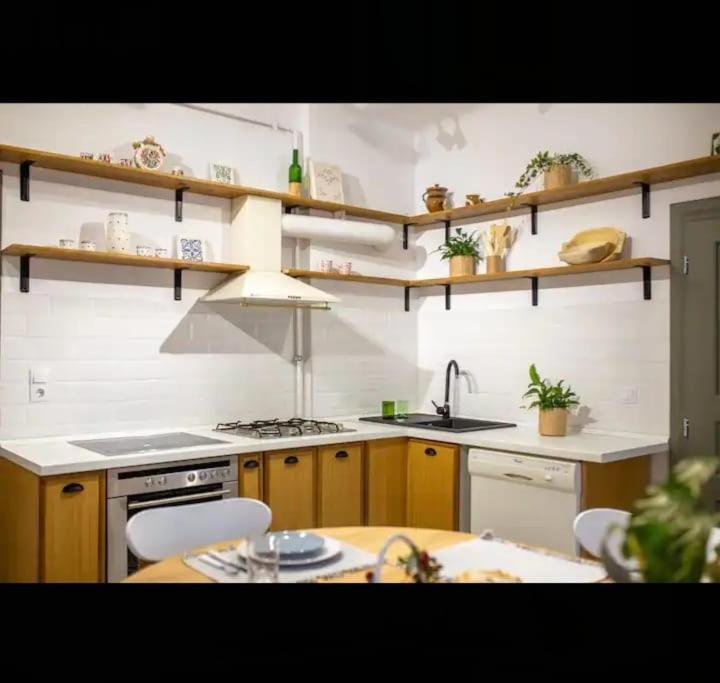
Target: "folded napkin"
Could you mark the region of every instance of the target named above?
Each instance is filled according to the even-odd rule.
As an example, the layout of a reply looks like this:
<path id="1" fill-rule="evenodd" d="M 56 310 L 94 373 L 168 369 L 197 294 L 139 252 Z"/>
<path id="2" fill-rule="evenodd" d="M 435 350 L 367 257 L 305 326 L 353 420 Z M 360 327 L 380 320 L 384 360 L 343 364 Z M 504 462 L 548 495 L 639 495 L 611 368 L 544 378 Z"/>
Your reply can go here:
<path id="1" fill-rule="evenodd" d="M 561 556 L 529 549 L 501 539 L 476 538 L 431 553 L 442 566 L 441 576 L 445 578 L 453 578 L 462 572 L 475 570 L 486 571 L 500 570 L 519 578 L 524 582 L 535 583 L 588 583 L 600 581 L 608 576 L 601 564 L 580 559 L 565 558 Z"/>
<path id="2" fill-rule="evenodd" d="M 357 571 L 374 567 L 378 556 L 346 543 L 341 543 L 341 552 L 335 557 L 316 564 L 302 566 L 286 567 L 280 566 L 278 579 L 279 583 L 289 583 L 310 582 L 321 577 L 327 577 L 352 571 Z M 234 574 L 228 573 L 223 567 L 223 563 L 205 552 L 197 555 L 190 555 L 183 558 L 183 562 L 190 567 L 217 582 L 224 583 L 247 583 L 247 572 L 243 569 Z M 243 565 L 238 560 L 238 555 L 235 548 L 218 551 L 214 554 L 228 562 Z"/>

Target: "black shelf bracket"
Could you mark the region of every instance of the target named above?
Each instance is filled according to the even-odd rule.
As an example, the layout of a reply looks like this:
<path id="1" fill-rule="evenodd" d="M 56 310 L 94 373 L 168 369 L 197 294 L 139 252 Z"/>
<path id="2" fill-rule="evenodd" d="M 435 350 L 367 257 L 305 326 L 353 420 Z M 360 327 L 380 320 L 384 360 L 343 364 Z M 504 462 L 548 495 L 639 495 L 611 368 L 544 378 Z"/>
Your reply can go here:
<path id="1" fill-rule="evenodd" d="M 447 284 L 443 287 L 445 287 L 445 309 L 450 311 L 451 307 L 451 285 Z"/>
<path id="2" fill-rule="evenodd" d="M 30 166 L 35 162 L 26 160 L 20 164 L 20 197 L 21 201 L 30 201 Z"/>
<path id="3" fill-rule="evenodd" d="M 174 269 L 174 300 L 178 301 L 182 300 L 182 276 L 183 268 Z"/>
<path id="4" fill-rule="evenodd" d="M 446 220 L 444 221 L 445 229 L 445 244 L 449 243 L 450 238 L 450 234 L 451 220 Z"/>
<path id="5" fill-rule="evenodd" d="M 294 209 L 298 208 L 298 205 L 287 205 L 284 207 L 284 211 L 287 215 L 292 213 Z"/>
<path id="6" fill-rule="evenodd" d="M 403 249 L 406 250 L 408 249 L 409 226 L 409 224 L 403 224 Z"/>
<path id="7" fill-rule="evenodd" d="M 651 214 L 650 207 L 650 184 L 643 182 L 636 182 L 635 185 L 640 185 L 641 189 L 642 215 L 643 219 L 649 218 Z"/>
<path id="8" fill-rule="evenodd" d="M 24 254 L 20 256 L 20 291 L 23 293 L 29 293 L 30 267 L 31 254 Z"/>
<path id="9" fill-rule="evenodd" d="M 646 300 L 652 300 L 651 272 L 651 266 L 641 265 L 643 276 L 643 298 Z"/>
<path id="10" fill-rule="evenodd" d="M 531 235 L 537 235 L 537 218 L 538 208 L 536 204 L 529 205 L 531 213 Z"/>
<path id="11" fill-rule="evenodd" d="M 191 189 L 188 187 L 180 187 L 175 190 L 175 222 L 182 222 L 183 218 L 183 195 L 186 190 Z"/>
<path id="12" fill-rule="evenodd" d="M 406 286 L 404 289 L 404 308 L 406 312 L 410 312 L 410 287 Z"/>
<path id="13" fill-rule="evenodd" d="M 532 276 L 529 278 L 531 281 L 532 305 L 533 306 L 538 306 L 538 276 Z"/>

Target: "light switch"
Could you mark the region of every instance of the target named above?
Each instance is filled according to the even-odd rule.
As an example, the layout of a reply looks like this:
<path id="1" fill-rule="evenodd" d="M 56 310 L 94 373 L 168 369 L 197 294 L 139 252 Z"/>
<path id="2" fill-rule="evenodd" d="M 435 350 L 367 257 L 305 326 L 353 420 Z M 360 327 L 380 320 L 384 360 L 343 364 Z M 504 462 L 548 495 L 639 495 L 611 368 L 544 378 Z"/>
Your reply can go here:
<path id="1" fill-rule="evenodd" d="M 619 398 L 621 403 L 626 404 L 638 404 L 638 389 L 634 387 L 626 387 L 620 387 L 620 394 Z"/>
<path id="2" fill-rule="evenodd" d="M 30 380 L 31 384 L 47 384 L 49 377 L 49 369 L 45 367 L 35 368 L 31 369 L 30 374 Z"/>
<path id="3" fill-rule="evenodd" d="M 49 369 L 40 367 L 42 368 L 34 368 L 30 370 L 29 393 L 30 402 L 45 402 L 49 400 Z"/>

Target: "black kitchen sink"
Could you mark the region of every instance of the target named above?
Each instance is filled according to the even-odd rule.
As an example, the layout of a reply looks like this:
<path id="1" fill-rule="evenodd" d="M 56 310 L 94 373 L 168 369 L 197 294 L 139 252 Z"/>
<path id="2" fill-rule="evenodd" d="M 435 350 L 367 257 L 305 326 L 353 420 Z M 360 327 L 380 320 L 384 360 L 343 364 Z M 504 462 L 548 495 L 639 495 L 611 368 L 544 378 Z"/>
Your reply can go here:
<path id="1" fill-rule="evenodd" d="M 517 424 L 466 418 L 443 418 L 427 414 L 410 413 L 406 418 L 385 418 L 381 416 L 365 417 L 359 418 L 360 420 L 391 425 L 454 432 L 465 432 L 510 427 L 515 427 Z"/>

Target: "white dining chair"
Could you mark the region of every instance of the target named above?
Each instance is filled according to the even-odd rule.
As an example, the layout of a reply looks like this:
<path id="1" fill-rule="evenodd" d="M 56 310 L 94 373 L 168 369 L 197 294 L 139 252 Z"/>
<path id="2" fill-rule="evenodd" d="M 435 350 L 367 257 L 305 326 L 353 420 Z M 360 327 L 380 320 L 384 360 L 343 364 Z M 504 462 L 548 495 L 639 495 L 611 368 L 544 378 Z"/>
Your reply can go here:
<path id="1" fill-rule="evenodd" d="M 591 508 L 578 514 L 574 521 L 573 528 L 576 540 L 584 549 L 596 558 L 600 558 L 602 550 L 602 544 L 611 525 L 618 524 L 625 527 L 630 519 L 630 513 L 625 511 L 611 508 Z M 608 539 L 608 550 L 618 559 L 622 558 L 619 546 L 623 539 L 623 534 L 613 534 Z"/>
<path id="2" fill-rule="evenodd" d="M 228 498 L 222 500 L 186 505 L 145 510 L 131 517 L 126 526 L 127 545 L 133 554 L 142 561 L 155 562 L 197 547 L 264 534 L 270 526 L 272 516 L 270 508 L 263 502 L 248 498 Z"/>

